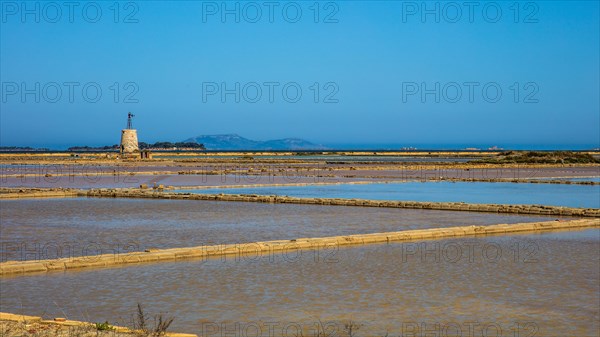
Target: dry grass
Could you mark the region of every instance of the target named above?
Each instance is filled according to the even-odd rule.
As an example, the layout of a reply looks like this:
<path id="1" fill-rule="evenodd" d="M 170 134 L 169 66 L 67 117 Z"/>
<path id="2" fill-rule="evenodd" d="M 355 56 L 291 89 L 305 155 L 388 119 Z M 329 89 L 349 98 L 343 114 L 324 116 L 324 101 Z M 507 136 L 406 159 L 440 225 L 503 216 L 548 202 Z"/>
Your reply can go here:
<path id="1" fill-rule="evenodd" d="M 112 331 L 100 331 L 96 329 L 94 325 L 78 326 L 64 326 L 51 324 L 15 322 L 9 321 L 0 321 L 0 337 L 83 337 L 131 337 L 131 334 L 119 333 Z"/>
<path id="2" fill-rule="evenodd" d="M 171 325 L 174 319 L 173 317 L 165 318 L 162 313 L 151 317 L 144 312 L 141 304 L 138 304 L 136 313 L 132 317 L 130 332 L 117 331 L 112 325 L 107 322 L 103 323 L 86 323 L 74 325 L 56 324 L 45 322 L 32 322 L 0 321 L 0 337 L 133 337 L 162 337 L 166 335 L 167 330 Z"/>
<path id="3" fill-rule="evenodd" d="M 136 333 L 136 337 L 160 337 L 165 335 L 167 330 L 173 322 L 174 317 L 164 318 L 162 314 L 155 315 L 152 320 L 154 324 L 150 325 L 149 322 L 149 317 L 144 311 L 141 305 L 138 302 L 136 315 L 134 318 L 132 324 L 132 328 L 137 331 Z"/>

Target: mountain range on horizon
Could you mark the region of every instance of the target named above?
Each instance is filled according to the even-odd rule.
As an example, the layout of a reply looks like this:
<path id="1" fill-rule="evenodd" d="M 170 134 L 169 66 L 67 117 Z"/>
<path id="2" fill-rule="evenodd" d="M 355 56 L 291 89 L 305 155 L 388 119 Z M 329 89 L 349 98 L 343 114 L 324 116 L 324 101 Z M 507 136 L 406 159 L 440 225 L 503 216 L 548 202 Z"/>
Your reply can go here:
<path id="1" fill-rule="evenodd" d="M 221 134 L 217 135 L 201 135 L 184 140 L 184 142 L 193 142 L 201 144 L 208 150 L 324 150 L 328 148 L 319 144 L 315 144 L 306 140 L 298 138 L 288 138 L 262 141 L 252 140 L 241 136 L 237 134 Z"/>

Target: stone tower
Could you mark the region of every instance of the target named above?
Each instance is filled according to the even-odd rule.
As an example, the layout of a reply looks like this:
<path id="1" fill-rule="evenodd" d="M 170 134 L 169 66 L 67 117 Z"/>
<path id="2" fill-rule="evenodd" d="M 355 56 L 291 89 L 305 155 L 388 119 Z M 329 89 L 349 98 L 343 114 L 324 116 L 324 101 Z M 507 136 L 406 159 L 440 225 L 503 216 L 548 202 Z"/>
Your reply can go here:
<path id="1" fill-rule="evenodd" d="M 121 137 L 120 147 L 120 151 L 121 155 L 126 156 L 137 156 L 139 153 L 138 139 L 137 134 L 137 130 L 132 128 L 132 118 L 135 116 L 131 113 L 128 113 L 128 119 L 127 128 L 122 130 Z"/>

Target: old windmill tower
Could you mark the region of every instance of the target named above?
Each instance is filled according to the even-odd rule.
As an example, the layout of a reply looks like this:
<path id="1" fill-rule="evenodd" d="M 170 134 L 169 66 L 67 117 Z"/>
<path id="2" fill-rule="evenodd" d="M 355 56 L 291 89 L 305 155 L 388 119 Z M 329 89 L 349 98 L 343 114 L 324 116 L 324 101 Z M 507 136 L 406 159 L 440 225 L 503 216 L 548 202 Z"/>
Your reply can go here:
<path id="1" fill-rule="evenodd" d="M 120 148 L 120 152 L 123 157 L 138 157 L 140 152 L 138 143 L 137 130 L 133 129 L 132 124 L 132 118 L 135 116 L 129 111 L 127 122 L 127 128 L 122 130 L 121 137 Z"/>

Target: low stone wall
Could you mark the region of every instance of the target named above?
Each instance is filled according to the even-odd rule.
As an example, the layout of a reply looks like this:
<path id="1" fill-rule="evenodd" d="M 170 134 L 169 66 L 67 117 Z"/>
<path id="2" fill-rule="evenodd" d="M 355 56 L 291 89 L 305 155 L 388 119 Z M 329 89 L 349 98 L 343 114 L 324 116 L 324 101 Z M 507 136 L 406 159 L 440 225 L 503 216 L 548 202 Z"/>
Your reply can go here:
<path id="1" fill-rule="evenodd" d="M 137 189 L 96 189 L 87 191 L 81 191 L 81 196 L 98 197 L 143 198 L 224 201 L 273 203 L 311 204 L 318 205 L 347 206 L 376 207 L 422 209 L 481 212 L 527 214 L 585 217 L 600 217 L 600 209 L 590 208 L 578 208 L 554 206 L 536 205 L 476 204 L 457 202 L 428 202 L 406 201 L 388 201 L 356 199 L 322 198 L 305 198 L 281 196 L 247 195 L 223 194 L 196 194 L 148 191 Z"/>
<path id="2" fill-rule="evenodd" d="M 567 229 L 600 227 L 600 219 L 579 219 L 579 220 L 490 225 L 491 226 L 467 226 L 380 233 L 351 235 L 317 238 L 301 238 L 293 240 L 280 240 L 252 243 L 165 249 L 152 249 L 147 251 L 122 254 L 112 254 L 34 261 L 11 261 L 0 263 L 0 276 L 40 272 L 59 271 L 84 268 L 132 265 L 139 263 L 161 262 L 195 258 L 208 258 L 216 256 L 244 254 L 248 255 L 270 253 L 280 251 L 284 252 L 301 249 L 315 249 L 354 245 L 449 238 L 472 236 L 518 233 Z"/>
<path id="3" fill-rule="evenodd" d="M 25 188 L 21 189 L 17 188 L 0 188 L 0 199 L 10 199 L 33 198 L 52 198 L 71 197 L 75 197 L 80 196 L 82 191 L 77 189 L 55 188 L 50 189 L 38 188 Z"/>
<path id="4" fill-rule="evenodd" d="M 36 198 L 53 197 L 99 197 L 122 198 L 142 198 L 192 200 L 247 202 L 304 204 L 340 206 L 371 207 L 401 208 L 458 211 L 502 213 L 585 217 L 600 217 L 600 208 L 579 208 L 556 206 L 534 205 L 479 204 L 475 204 L 459 202 L 428 202 L 406 201 L 393 201 L 358 199 L 324 198 L 304 198 L 283 196 L 220 194 L 203 194 L 177 193 L 160 190 L 146 189 L 94 189 L 90 190 L 74 189 L 44 189 L 30 188 L 26 189 L 0 188 L 0 199 Z"/>

